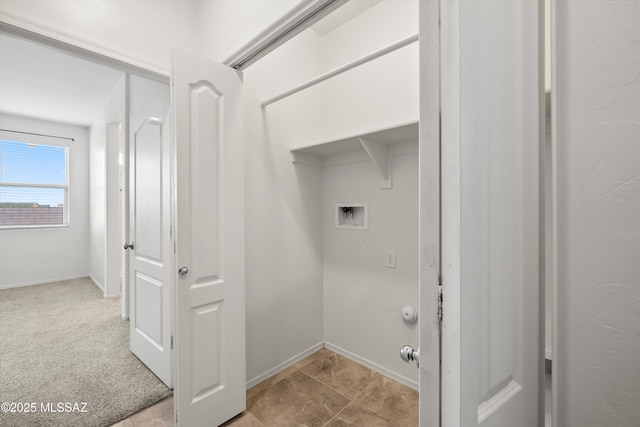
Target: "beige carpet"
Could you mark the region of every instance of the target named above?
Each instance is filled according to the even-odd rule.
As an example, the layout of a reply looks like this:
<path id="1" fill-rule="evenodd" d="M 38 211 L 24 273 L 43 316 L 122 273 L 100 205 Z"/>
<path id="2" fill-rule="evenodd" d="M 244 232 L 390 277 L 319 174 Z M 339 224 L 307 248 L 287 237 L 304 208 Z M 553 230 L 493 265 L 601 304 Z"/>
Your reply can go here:
<path id="1" fill-rule="evenodd" d="M 18 404 L 11 409 L 24 410 L 24 404 L 36 412 L 24 413 L 0 412 L 0 426 L 108 426 L 170 395 L 171 391 L 129 351 L 129 323 L 120 319 L 120 299 L 103 299 L 99 290 L 88 278 L 41 285 L 0 290 L 0 402 L 12 402 Z"/>

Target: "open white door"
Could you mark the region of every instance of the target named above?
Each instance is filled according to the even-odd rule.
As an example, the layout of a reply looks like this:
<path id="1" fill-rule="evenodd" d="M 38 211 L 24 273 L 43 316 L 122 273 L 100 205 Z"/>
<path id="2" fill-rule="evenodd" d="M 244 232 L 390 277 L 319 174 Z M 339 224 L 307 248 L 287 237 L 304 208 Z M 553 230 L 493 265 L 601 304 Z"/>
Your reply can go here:
<path id="1" fill-rule="evenodd" d="M 174 397 L 177 424 L 181 426 L 217 426 L 243 411 L 246 405 L 244 280 L 244 191 L 241 75 L 231 68 L 175 49 L 172 60 L 171 90 L 174 131 L 175 170 L 174 175 L 175 191 L 176 273 L 176 393 Z"/>
<path id="2" fill-rule="evenodd" d="M 442 329 L 442 427 L 463 426 L 534 427 L 540 423 L 538 388 L 541 354 L 539 350 L 539 163 L 539 108 L 541 84 L 539 80 L 539 2 L 530 0 L 441 1 L 442 118 L 442 263 L 444 314 Z"/>
<path id="3" fill-rule="evenodd" d="M 170 142 L 167 120 L 151 117 L 142 123 L 134 133 L 130 142 L 129 179 L 130 184 L 129 195 L 129 245 L 130 321 L 130 349 L 149 369 L 169 387 L 172 387 L 171 358 L 172 262 L 172 246 L 169 233 L 170 221 Z"/>

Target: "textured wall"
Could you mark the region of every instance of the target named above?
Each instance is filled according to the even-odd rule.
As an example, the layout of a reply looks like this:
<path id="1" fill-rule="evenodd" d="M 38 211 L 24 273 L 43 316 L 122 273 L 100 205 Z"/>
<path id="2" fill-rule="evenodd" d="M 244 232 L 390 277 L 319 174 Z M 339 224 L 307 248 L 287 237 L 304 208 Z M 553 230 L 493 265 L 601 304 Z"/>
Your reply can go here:
<path id="1" fill-rule="evenodd" d="M 598 426 L 640 426 L 640 1 L 568 1 L 557 3 L 557 77 L 555 89 L 557 96 L 558 202 L 558 239 L 559 341 L 554 353 L 554 367 L 559 377 L 559 425 L 567 427 Z"/>

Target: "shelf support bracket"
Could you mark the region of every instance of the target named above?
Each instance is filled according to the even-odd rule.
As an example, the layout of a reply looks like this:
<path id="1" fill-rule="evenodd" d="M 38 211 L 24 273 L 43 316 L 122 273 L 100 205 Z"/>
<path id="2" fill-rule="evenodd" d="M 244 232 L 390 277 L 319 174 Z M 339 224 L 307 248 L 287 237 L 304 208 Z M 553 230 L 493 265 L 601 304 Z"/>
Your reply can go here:
<path id="1" fill-rule="evenodd" d="M 382 189 L 388 189 L 392 188 L 390 161 L 388 154 L 388 145 L 366 139 L 362 137 L 358 137 L 358 139 L 365 151 L 371 159 L 374 165 L 379 172 L 382 178 Z"/>

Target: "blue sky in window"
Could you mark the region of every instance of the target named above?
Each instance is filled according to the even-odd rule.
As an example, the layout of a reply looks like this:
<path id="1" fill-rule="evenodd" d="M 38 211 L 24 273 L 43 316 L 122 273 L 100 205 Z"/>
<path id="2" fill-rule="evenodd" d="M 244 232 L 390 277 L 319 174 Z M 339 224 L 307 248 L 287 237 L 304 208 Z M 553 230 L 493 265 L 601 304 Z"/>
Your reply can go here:
<path id="1" fill-rule="evenodd" d="M 66 148 L 39 144 L 30 144 L 25 142 L 2 140 L 0 144 L 0 182 L 39 184 L 66 184 Z M 1 186 L 0 191 L 0 203 L 37 203 L 41 205 L 47 205 L 56 206 L 64 203 L 64 190 L 53 188 L 13 187 Z"/>

